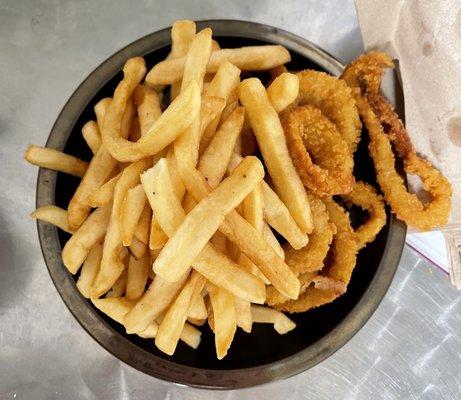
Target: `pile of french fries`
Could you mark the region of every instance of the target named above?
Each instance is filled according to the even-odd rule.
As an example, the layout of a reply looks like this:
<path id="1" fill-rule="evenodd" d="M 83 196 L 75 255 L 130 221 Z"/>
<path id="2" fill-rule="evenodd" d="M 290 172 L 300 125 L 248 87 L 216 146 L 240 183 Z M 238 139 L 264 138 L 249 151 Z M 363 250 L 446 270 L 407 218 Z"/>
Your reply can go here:
<path id="1" fill-rule="evenodd" d="M 171 28 L 172 47 L 168 58 L 156 65 L 147 73 L 144 60 L 139 57 L 129 59 L 123 68 L 124 76 L 111 98 L 102 99 L 95 105 L 95 119 L 83 125 L 82 134 L 94 156 L 89 163 L 53 149 L 29 146 L 24 158 L 33 164 L 81 177 L 81 181 L 66 210 L 50 205 L 37 209 L 31 216 L 55 225 L 72 235 L 62 250 L 63 263 L 72 275 L 79 273 L 76 285 L 83 296 L 90 299 L 97 308 L 125 327 L 127 333 L 155 339 L 156 346 L 166 354 L 173 355 L 179 340 L 196 349 L 200 342 L 200 327 L 207 322 L 214 332 L 217 357 L 221 359 L 227 354 L 237 328 L 251 333 L 253 323 L 271 323 L 279 334 L 293 330 L 295 324 L 281 312 L 265 306 L 266 285 L 271 285 L 287 298 L 297 299 L 301 283 L 284 261 L 284 251 L 274 231 L 296 250 L 304 247 L 312 230 L 312 218 L 307 195 L 289 154 L 278 114 L 297 99 L 299 84 L 297 76 L 286 72 L 278 76 L 266 89 L 257 77 L 240 81 L 240 72 L 267 70 L 282 66 L 291 59 L 285 47 L 272 45 L 221 50 L 208 27 L 197 33 L 193 21 L 178 21 Z M 170 91 L 170 105 L 164 105 L 162 94 Z M 262 155 L 262 161 L 255 156 L 255 138 Z M 266 179 L 263 162 L 268 172 Z"/>

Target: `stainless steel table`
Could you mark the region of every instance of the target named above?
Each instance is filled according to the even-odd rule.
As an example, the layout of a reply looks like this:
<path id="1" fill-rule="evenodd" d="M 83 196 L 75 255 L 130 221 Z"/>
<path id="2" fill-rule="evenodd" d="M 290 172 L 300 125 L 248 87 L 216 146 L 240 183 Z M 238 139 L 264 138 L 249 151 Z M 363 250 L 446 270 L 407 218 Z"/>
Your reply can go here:
<path id="1" fill-rule="evenodd" d="M 22 161 L 22 153 L 29 142 L 43 144 L 59 111 L 76 86 L 102 61 L 121 47 L 146 34 L 167 26 L 179 18 L 203 19 L 228 18 L 254 20 L 286 29 L 313 41 L 344 61 L 348 61 L 363 50 L 352 1 L 269 1 L 265 0 L 239 1 L 113 1 L 3 0 L 0 4 L 0 247 L 0 399 L 192 399 L 196 398 L 255 399 L 289 398 L 294 399 L 459 399 L 461 390 L 461 305 L 459 293 L 449 286 L 447 277 L 406 248 L 393 285 L 376 313 L 361 331 L 343 348 L 327 360 L 309 371 L 285 381 L 232 393 L 204 391 L 168 384 L 142 374 L 123 364 L 106 352 L 85 333 L 64 306 L 50 280 L 39 248 L 35 224 L 27 215 L 34 209 L 37 170 Z"/>

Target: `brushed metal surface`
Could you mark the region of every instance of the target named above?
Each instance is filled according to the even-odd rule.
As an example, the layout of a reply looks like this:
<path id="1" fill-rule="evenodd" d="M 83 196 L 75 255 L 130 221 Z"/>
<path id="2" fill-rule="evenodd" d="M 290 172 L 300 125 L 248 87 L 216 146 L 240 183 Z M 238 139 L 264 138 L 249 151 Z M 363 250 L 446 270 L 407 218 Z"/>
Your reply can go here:
<path id="1" fill-rule="evenodd" d="M 43 144 L 58 113 L 77 85 L 102 61 L 114 52 L 137 38 L 171 24 L 176 18 L 240 18 L 273 25 L 307 38 L 347 62 L 362 50 L 352 1 L 171 1 L 167 2 L 153 1 L 23 1 L 3 0 L 0 5 L 0 132 L 2 144 L 0 148 L 0 247 L 0 399 L 135 399 L 154 398 L 201 399 L 205 398 L 242 399 L 264 398 L 363 399 L 375 398 L 394 399 L 458 399 L 461 391 L 461 304 L 459 294 L 451 287 L 445 276 L 409 250 L 405 250 L 397 275 L 385 299 L 366 326 L 339 352 L 308 372 L 284 381 L 231 393 L 203 391 L 165 383 L 138 372 L 112 357 L 88 336 L 69 313 L 55 290 L 46 270 L 38 243 L 35 223 L 27 217 L 34 207 L 37 170 L 22 161 L 22 153 L 28 142 Z"/>

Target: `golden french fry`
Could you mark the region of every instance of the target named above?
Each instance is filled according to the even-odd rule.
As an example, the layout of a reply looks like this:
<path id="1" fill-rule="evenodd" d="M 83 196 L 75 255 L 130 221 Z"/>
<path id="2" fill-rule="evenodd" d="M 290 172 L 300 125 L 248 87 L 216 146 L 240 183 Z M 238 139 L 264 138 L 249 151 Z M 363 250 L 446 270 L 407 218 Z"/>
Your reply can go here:
<path id="1" fill-rule="evenodd" d="M 91 296 L 92 285 L 97 274 L 99 269 L 102 256 L 102 243 L 96 243 L 91 249 L 87 257 L 82 266 L 79 277 L 77 281 L 76 285 L 82 295 L 86 298 L 90 298 Z"/>
<path id="2" fill-rule="evenodd" d="M 215 73 L 221 64 L 227 61 L 233 64 L 241 70 L 246 71 L 263 70 L 275 67 L 289 62 L 291 59 L 289 52 L 283 47 L 278 45 L 266 45 L 264 46 L 251 46 L 232 49 L 224 49 L 213 52 L 207 65 L 206 72 L 211 73 Z M 146 77 L 146 81 L 149 85 L 164 84 L 170 84 L 181 79 L 187 58 L 183 57 L 178 59 L 166 60 L 155 65 L 149 72 Z"/>
<path id="3" fill-rule="evenodd" d="M 32 211 L 31 217 L 40 220 L 50 223 L 56 226 L 65 232 L 72 233 L 68 225 L 67 216 L 67 211 L 61 208 L 54 205 L 44 206 L 40 207 L 33 212 Z"/>
<path id="4" fill-rule="evenodd" d="M 135 90 L 133 95 L 135 104 L 137 108 L 137 112 L 139 121 L 139 125 L 141 137 L 145 136 L 149 130 L 149 129 L 158 119 L 162 113 L 161 105 L 162 101 L 162 96 L 151 88 L 145 85 L 139 85 Z"/>
<path id="5" fill-rule="evenodd" d="M 202 296 L 197 296 L 193 302 L 190 311 L 188 315 L 188 318 L 193 318 L 191 319 L 199 320 L 206 319 L 207 317 L 207 312 L 204 300 Z"/>
<path id="6" fill-rule="evenodd" d="M 253 322 L 258 323 L 270 323 L 274 324 L 274 329 L 280 334 L 285 334 L 292 330 L 296 327 L 296 324 L 286 316 L 286 315 L 279 311 L 268 307 L 252 305 L 251 307 Z"/>
<path id="7" fill-rule="evenodd" d="M 146 204 L 141 214 L 138 224 L 134 233 L 134 237 L 143 243 L 147 245 L 149 244 L 149 232 L 151 224 L 152 214 L 151 208 L 150 208 L 149 204 Z"/>
<path id="8" fill-rule="evenodd" d="M 125 316 L 124 323 L 127 333 L 136 333 L 141 332 L 148 327 L 149 324 L 156 319 L 159 315 L 165 311 L 181 289 L 189 274 L 187 273 L 178 281 L 173 283 L 167 282 L 159 276 L 155 276 L 149 287 L 130 312 Z"/>
<path id="9" fill-rule="evenodd" d="M 184 273 L 207 243 L 223 221 L 226 214 L 237 206 L 243 199 L 262 179 L 264 175 L 264 170 L 259 160 L 255 157 L 246 157 L 228 178 L 221 182 L 213 192 L 199 203 L 186 217 L 174 234 L 166 244 L 153 264 L 154 271 L 168 281 L 175 281 Z"/>
<path id="10" fill-rule="evenodd" d="M 147 245 L 135 237 L 133 237 L 131 245 L 128 248 L 129 253 L 136 259 L 139 259 L 144 256 L 145 253 L 147 249 Z"/>
<path id="11" fill-rule="evenodd" d="M 96 209 L 85 221 L 66 243 L 63 249 L 62 254 L 63 263 L 72 274 L 76 273 L 88 255 L 91 248 L 103 238 L 106 232 L 110 217 L 112 205 L 108 204 L 106 206 Z"/>
<path id="12" fill-rule="evenodd" d="M 123 320 L 126 313 L 132 309 L 134 302 L 133 300 L 130 300 L 124 297 L 111 297 L 102 299 L 92 298 L 91 300 L 94 305 L 102 312 L 107 315 L 112 319 L 121 324 L 123 324 Z"/>
<path id="13" fill-rule="evenodd" d="M 94 107 L 94 110 L 96 117 L 99 132 L 100 134 L 103 128 L 103 122 L 107 109 L 110 104 L 112 100 L 112 98 L 107 97 L 109 98 L 104 98 L 99 101 L 98 102 Z M 126 125 L 128 125 L 129 127 L 128 121 L 125 121 Z M 131 123 L 131 119 L 132 115 L 130 117 L 130 121 Z M 128 137 L 128 132 L 127 135 Z"/>
<path id="14" fill-rule="evenodd" d="M 99 297 L 107 291 L 115 282 L 125 267 L 119 257 L 119 254 L 122 247 L 122 243 L 120 223 L 120 216 L 122 204 L 128 190 L 138 184 L 140 174 L 153 163 L 151 159 L 144 159 L 130 165 L 124 169 L 116 184 L 114 191 L 114 197 L 111 215 L 104 242 L 103 255 L 100 269 L 93 286 L 93 297 Z M 137 242 L 142 243 L 133 238 L 132 246 Z M 134 254 L 135 258 L 139 258 L 139 254 Z M 146 246 L 144 244 L 144 252 Z M 132 247 L 129 251 L 133 251 Z"/>
<path id="15" fill-rule="evenodd" d="M 270 102 L 274 108 L 278 113 L 282 112 L 285 108 L 291 104 L 297 99 L 299 91 L 299 79 L 297 75 L 292 73 L 284 72 L 276 78 L 269 86 L 266 91 Z"/>
<path id="16" fill-rule="evenodd" d="M 198 33 L 194 39 L 187 54 L 181 86 L 181 93 L 185 90 L 190 83 L 194 82 L 198 83 L 200 90 L 202 90 L 203 82 L 203 78 L 205 74 L 205 70 L 211 53 L 211 29 L 207 28 Z M 195 166 L 197 162 L 201 134 L 200 117 L 196 116 L 195 120 L 192 123 L 174 143 L 175 154 L 187 154 L 191 165 Z"/>
<path id="17" fill-rule="evenodd" d="M 127 271 L 126 292 L 126 298 L 133 300 L 135 300 L 142 296 L 145 290 L 145 287 L 147 282 L 148 272 L 150 268 L 149 261 L 149 257 L 147 253 L 145 253 L 144 256 L 137 260 L 137 259 L 130 255 L 129 260 Z"/>
<path id="18" fill-rule="evenodd" d="M 158 348 L 165 353 L 171 355 L 174 353 L 179 339 L 191 307 L 197 296 L 199 296 L 205 284 L 205 280 L 197 271 L 193 271 L 186 283 L 167 311 L 160 325 L 155 339 L 155 343 Z"/>
<path id="19" fill-rule="evenodd" d="M 200 158 L 197 169 L 203 173 L 211 187 L 216 187 L 222 179 L 226 171 L 237 139 L 240 134 L 243 123 L 245 111 L 243 107 L 238 107 L 221 126 L 212 139 L 209 145 Z"/>
<path id="20" fill-rule="evenodd" d="M 58 171 L 79 177 L 83 177 L 88 167 L 88 162 L 82 160 L 54 149 L 32 145 L 29 145 L 24 155 L 25 160 L 32 164 L 40 167 Z"/>
<path id="21" fill-rule="evenodd" d="M 250 124 L 256 137 L 267 168 L 278 193 L 290 211 L 293 217 L 303 232 L 310 233 L 313 228 L 311 211 L 305 189 L 294 165 L 288 149 L 283 129 L 277 113 L 270 103 L 264 87 L 258 79 L 252 77 L 242 82 L 239 87 L 239 99 L 245 107 Z"/>
<path id="22" fill-rule="evenodd" d="M 123 246 L 130 246 L 132 241 L 133 236 L 138 224 L 146 204 L 146 197 L 141 184 L 139 184 L 127 190 L 127 192 L 120 209 L 120 226 L 122 241 Z"/>
<path id="23" fill-rule="evenodd" d="M 235 335 L 237 325 L 236 322 L 236 312 L 234 302 L 234 296 L 225 290 L 210 284 L 210 290 L 209 294 L 210 302 L 213 313 L 213 319 L 215 338 L 215 344 L 217 356 L 220 360 L 225 357 Z"/>
<path id="24" fill-rule="evenodd" d="M 174 152 L 174 146 L 168 152 L 166 158 L 168 165 L 169 172 L 171 180 L 173 184 L 174 190 L 176 195 L 179 200 L 183 199 L 185 192 L 185 188 L 182 182 L 181 176 L 178 171 L 177 161 Z"/>
<path id="25" fill-rule="evenodd" d="M 168 240 L 168 237 L 163 231 L 158 223 L 158 222 L 156 217 L 154 213 L 152 216 L 151 223 L 149 241 L 149 248 L 152 250 L 160 250 L 165 245 Z"/>
<path id="26" fill-rule="evenodd" d="M 274 191 L 270 187 L 266 182 L 262 182 L 262 191 L 264 199 L 264 216 L 267 223 L 283 236 L 294 249 L 299 249 L 307 245 L 308 241 L 308 236 L 304 233 L 301 230 L 293 218 L 290 212 L 286 206 Z"/>
<path id="27" fill-rule="evenodd" d="M 226 61 L 225 63 L 221 64 L 217 72 L 208 86 L 205 92 L 207 96 L 223 98 L 227 102 L 228 98 L 232 91 L 236 89 L 240 81 L 240 70 L 232 64 Z M 208 146 L 216 131 L 221 116 L 220 112 L 206 128 L 201 136 L 199 153 L 203 153 Z"/>
<path id="28" fill-rule="evenodd" d="M 82 128 L 82 135 L 94 155 L 100 148 L 102 142 L 97 123 L 94 121 L 88 121 Z"/>
<path id="29" fill-rule="evenodd" d="M 90 196 L 113 176 L 114 170 L 117 164 L 116 160 L 112 157 L 103 144 L 102 144 L 98 151 L 94 156 L 91 161 L 87 171 L 74 194 L 68 206 L 68 222 L 70 228 L 76 230 L 85 220 L 90 212 L 91 208 L 87 200 Z M 135 111 L 132 102 L 128 102 L 121 120 L 120 132 L 122 136 L 126 138 L 129 134 L 132 117 Z M 106 109 L 111 102 L 111 99 L 105 99 L 96 104 L 95 109 L 99 125 L 100 120 L 104 118 Z"/>
<path id="30" fill-rule="evenodd" d="M 115 185 L 120 176 L 120 173 L 110 179 L 105 183 L 93 192 L 87 199 L 87 204 L 93 207 L 101 207 L 113 200 L 113 196 Z"/>
<path id="31" fill-rule="evenodd" d="M 242 270 L 224 254 L 217 251 L 211 244 L 206 244 L 197 258 L 196 256 L 192 266 L 199 271 L 206 278 L 217 285 L 242 298 L 259 303 L 265 302 L 265 288 L 263 283 L 258 279 Z M 168 173 L 168 165 L 165 160 L 160 160 L 155 166 L 147 171 L 140 177 L 150 204 L 158 218 L 159 223 L 167 235 L 173 235 L 183 222 L 186 216 L 177 197 L 175 195 L 172 183 Z"/>
<path id="32" fill-rule="evenodd" d="M 262 182 L 246 197 L 242 203 L 242 216 L 259 232 L 263 232 L 264 226 L 264 216 L 263 212 L 264 208 L 264 201 L 262 193 Z"/>
<path id="33" fill-rule="evenodd" d="M 235 296 L 234 300 L 237 326 L 242 328 L 245 332 L 250 333 L 252 329 L 252 322 L 253 322 L 251 310 L 251 303 L 247 301 L 241 299 Z"/>
<path id="34" fill-rule="evenodd" d="M 275 288 L 286 296 L 295 299 L 299 296 L 300 284 L 298 279 L 284 261 L 275 252 L 272 248 L 265 240 L 262 234 L 256 231 L 237 211 L 233 210 L 227 214 L 225 220 L 218 229 L 231 241 L 234 242 L 247 257 L 252 261 Z M 182 169 L 182 178 L 187 189 L 196 200 L 199 201 L 207 197 L 211 190 L 204 177 L 200 172 L 195 169 Z"/>
<path id="35" fill-rule="evenodd" d="M 221 126 L 229 117 L 233 112 L 239 105 L 238 100 L 236 100 L 231 102 L 227 102 L 225 107 L 222 112 L 217 126 Z M 203 141 L 205 145 L 205 132 L 202 137 L 201 148 L 202 146 Z M 208 146 L 203 146 L 205 148 Z M 240 154 L 240 151 L 237 152 Z M 201 153 L 203 152 L 201 149 Z"/>
<path id="36" fill-rule="evenodd" d="M 206 323 L 207 319 L 207 318 L 202 319 L 198 319 L 192 318 L 189 316 L 186 321 L 193 325 L 198 326 L 202 326 Z"/>
<path id="37" fill-rule="evenodd" d="M 282 247 L 273 233 L 271 229 L 267 223 L 263 223 L 263 235 L 266 241 L 282 259 L 285 259 L 285 255 L 284 251 Z"/>
<path id="38" fill-rule="evenodd" d="M 164 149 L 172 142 L 195 120 L 200 108 L 200 90 L 196 82 L 192 81 L 184 91 L 179 95 L 150 127 L 144 136 L 136 142 L 131 142 L 120 135 L 120 120 L 129 98 L 141 80 L 145 72 L 144 59 L 137 57 L 128 60 L 124 67 L 124 77 L 115 90 L 114 97 L 107 109 L 101 134 L 104 145 L 114 158 L 121 162 L 136 161 L 157 153 Z"/>
<path id="39" fill-rule="evenodd" d="M 187 20 L 177 21 L 173 24 L 171 32 L 172 47 L 169 59 L 179 58 L 186 56 L 191 44 L 195 37 L 196 31 L 196 26 L 194 22 Z M 178 96 L 181 87 L 181 83 L 182 82 L 178 81 L 171 84 L 170 95 L 171 101 Z"/>
<path id="40" fill-rule="evenodd" d="M 127 268 L 125 268 L 118 277 L 118 278 L 114 283 L 111 288 L 106 294 L 106 298 L 120 297 L 124 295 L 126 291 L 127 277 Z"/>
<path id="41" fill-rule="evenodd" d="M 196 328 L 186 322 L 181 333 L 180 338 L 182 341 L 194 349 L 197 349 L 200 343 L 201 339 L 201 332 Z M 155 338 L 158 330 L 158 323 L 153 322 L 143 331 L 136 334 L 143 338 L 149 339 L 150 338 Z"/>

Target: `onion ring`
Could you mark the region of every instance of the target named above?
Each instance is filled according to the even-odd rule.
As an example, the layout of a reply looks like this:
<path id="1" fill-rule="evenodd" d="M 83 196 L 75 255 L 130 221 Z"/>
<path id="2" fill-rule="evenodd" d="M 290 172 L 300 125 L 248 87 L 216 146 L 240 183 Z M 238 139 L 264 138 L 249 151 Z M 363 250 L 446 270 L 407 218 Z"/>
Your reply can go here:
<path id="1" fill-rule="evenodd" d="M 300 249 L 296 250 L 287 245 L 284 247 L 286 263 L 299 279 L 301 284 L 301 293 L 305 290 L 323 267 L 325 258 L 327 254 L 337 228 L 329 220 L 328 213 L 324 204 L 316 195 L 308 194 L 309 202 L 311 206 L 314 229 L 309 236 L 309 241 L 307 245 Z M 288 298 L 280 293 L 273 287 L 269 285 L 266 292 L 266 302 L 270 305 L 277 304 L 289 300 Z"/>
<path id="2" fill-rule="evenodd" d="M 283 114 L 282 122 L 291 156 L 303 182 L 304 186 L 320 196 L 348 193 L 354 180 L 353 175 L 353 160 L 347 145 L 336 127 L 329 119 L 325 117 L 319 109 L 311 105 L 292 107 Z"/>
<path id="3" fill-rule="evenodd" d="M 319 108 L 325 116 L 333 122 L 337 127 L 341 135 L 346 142 L 351 154 L 355 152 L 361 133 L 361 124 L 356 107 L 354 98 L 349 87 L 341 80 L 322 72 L 311 70 L 306 70 L 298 73 L 300 81 L 299 93 L 297 101 L 298 105 L 310 104 Z"/>
<path id="4" fill-rule="evenodd" d="M 374 162 L 377 176 L 377 180 L 392 211 L 400 219 L 420 230 L 424 231 L 446 224 L 451 207 L 452 188 L 447 179 L 430 163 L 417 155 L 401 122 L 388 103 L 377 92 L 384 67 L 393 66 L 389 59 L 384 53 L 369 53 L 360 57 L 345 69 L 342 78 L 353 88 L 353 92 L 360 115 L 369 133 L 370 141 L 369 150 Z M 418 175 L 422 181 L 424 190 L 431 194 L 431 200 L 426 203 L 421 202 L 416 195 L 408 192 L 404 180 L 396 170 L 394 153 L 391 144 L 392 140 L 395 144 L 396 150 L 399 156 L 403 157 L 403 166 L 406 173 Z M 383 125 L 386 129 L 389 134 L 384 130 Z"/>
<path id="5" fill-rule="evenodd" d="M 368 220 L 354 231 L 359 249 L 363 248 L 368 243 L 372 242 L 386 223 L 387 218 L 383 199 L 381 195 L 377 194 L 373 187 L 363 182 L 355 182 L 350 193 L 341 197 L 349 203 L 350 203 L 358 206 L 367 211 L 369 214 Z"/>
<path id="6" fill-rule="evenodd" d="M 300 295 L 297 300 L 291 300 L 275 305 L 275 308 L 292 313 L 299 312 L 304 312 L 308 310 L 331 302 L 345 292 L 356 264 L 356 257 L 358 250 L 358 246 L 354 232 L 350 224 L 349 216 L 345 210 L 330 198 L 324 198 L 323 200 L 331 220 L 337 228 L 337 232 L 334 236 L 328 257 L 329 264 L 325 267 L 326 271 L 312 280 L 314 285 L 306 288 L 305 292 Z"/>

